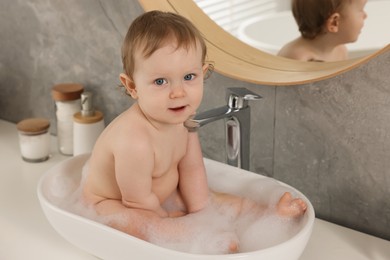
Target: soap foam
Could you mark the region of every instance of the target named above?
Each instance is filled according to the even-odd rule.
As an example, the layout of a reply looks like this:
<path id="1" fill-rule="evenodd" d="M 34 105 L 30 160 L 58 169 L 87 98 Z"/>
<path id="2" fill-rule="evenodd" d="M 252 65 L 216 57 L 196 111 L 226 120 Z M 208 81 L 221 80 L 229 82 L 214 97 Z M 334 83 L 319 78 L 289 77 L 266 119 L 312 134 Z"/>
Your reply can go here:
<path id="1" fill-rule="evenodd" d="M 161 226 L 150 226 L 148 230 L 149 241 L 157 245 L 167 248 L 190 253 L 214 254 L 223 253 L 227 253 L 230 243 L 234 242 L 238 243 L 239 240 L 232 226 L 232 218 L 227 215 L 223 215 L 214 207 L 210 206 L 199 212 L 190 214 L 185 216 L 173 219 L 169 218 L 163 220 Z M 163 232 L 167 228 L 171 228 L 175 230 L 175 232 L 172 236 L 172 232 Z"/>
<path id="2" fill-rule="evenodd" d="M 266 200 L 270 202 L 266 208 L 261 212 L 255 209 L 249 211 L 242 215 L 237 216 L 237 212 L 231 207 L 227 206 L 222 207 L 212 203 L 202 211 L 182 217 L 170 220 L 184 229 L 172 236 L 170 232 L 164 232 L 162 227 L 149 227 L 150 242 L 163 247 L 185 252 L 200 254 L 226 254 L 231 243 L 238 243 L 239 252 L 248 252 L 262 249 L 276 245 L 288 240 L 297 233 L 301 226 L 299 220 L 280 217 L 275 213 L 275 206 L 281 195 L 287 190 L 285 188 L 273 192 Z M 164 223 L 168 226 L 172 223 Z"/>
<path id="3" fill-rule="evenodd" d="M 243 180 L 241 184 L 235 181 L 219 178 L 220 182 L 211 179 L 212 189 L 218 192 L 228 193 L 247 198 L 260 204 L 267 205 L 267 209 L 259 217 L 258 212 L 249 212 L 238 217 L 235 211 L 227 207 L 221 207 L 212 203 L 202 211 L 177 218 L 165 218 L 160 226 L 149 225 L 146 233 L 150 242 L 157 245 L 179 251 L 198 254 L 226 254 L 231 243 L 238 243 L 240 252 L 248 252 L 263 249 L 286 241 L 299 231 L 301 225 L 299 221 L 278 217 L 275 213 L 274 208 L 280 197 L 285 191 L 294 192 L 289 188 L 281 185 L 270 179 Z M 53 203 L 68 211 L 107 225 L 114 217 L 116 222 L 127 220 L 119 216 L 101 217 L 91 208 L 84 205 L 81 201 L 81 189 L 83 181 L 80 177 L 68 177 L 63 174 L 59 174 L 51 179 L 49 192 L 48 196 Z M 178 231 L 174 234 L 163 230 L 174 227 Z"/>

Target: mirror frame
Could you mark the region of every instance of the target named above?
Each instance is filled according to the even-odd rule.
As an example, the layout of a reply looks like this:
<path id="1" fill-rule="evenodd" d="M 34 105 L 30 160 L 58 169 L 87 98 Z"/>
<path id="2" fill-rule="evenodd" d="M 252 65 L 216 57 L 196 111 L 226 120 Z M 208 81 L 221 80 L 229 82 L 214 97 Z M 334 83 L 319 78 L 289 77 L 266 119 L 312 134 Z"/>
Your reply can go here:
<path id="1" fill-rule="evenodd" d="M 138 0 L 145 11 L 157 10 L 166 11 L 177 13 L 185 17 L 195 24 L 205 38 L 208 50 L 208 54 L 207 59 L 213 63 L 215 71 L 225 76 L 242 81 L 263 85 L 273 85 L 278 86 L 304 84 L 314 82 L 333 77 L 344 72 L 351 70 L 369 61 L 375 57 L 390 50 L 390 44 L 370 55 L 358 58 L 335 62 L 306 62 L 289 59 L 273 55 L 254 48 L 239 40 L 216 24 L 212 19 L 199 8 L 193 0 Z"/>

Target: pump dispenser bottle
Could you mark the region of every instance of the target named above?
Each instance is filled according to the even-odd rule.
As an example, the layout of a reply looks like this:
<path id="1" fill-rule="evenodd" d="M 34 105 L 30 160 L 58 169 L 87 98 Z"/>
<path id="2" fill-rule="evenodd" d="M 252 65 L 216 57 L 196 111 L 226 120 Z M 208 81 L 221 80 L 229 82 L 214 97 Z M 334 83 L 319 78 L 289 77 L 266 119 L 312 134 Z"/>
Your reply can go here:
<path id="1" fill-rule="evenodd" d="M 91 152 L 96 141 L 99 136 L 105 127 L 102 112 L 93 109 L 92 96 L 93 96 L 91 92 L 85 92 L 81 94 L 81 106 L 82 108 L 80 112 L 74 114 L 73 119 L 73 145 L 74 149 L 73 154 L 77 155 Z"/>

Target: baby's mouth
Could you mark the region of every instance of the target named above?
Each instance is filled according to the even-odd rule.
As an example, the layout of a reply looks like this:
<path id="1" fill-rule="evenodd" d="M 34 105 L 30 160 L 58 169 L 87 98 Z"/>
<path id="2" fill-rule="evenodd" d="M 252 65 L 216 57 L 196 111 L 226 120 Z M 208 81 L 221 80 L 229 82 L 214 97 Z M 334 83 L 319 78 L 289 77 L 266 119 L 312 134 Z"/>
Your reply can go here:
<path id="1" fill-rule="evenodd" d="M 181 106 L 177 107 L 171 108 L 169 109 L 176 112 L 184 110 L 186 107 L 187 106 Z"/>

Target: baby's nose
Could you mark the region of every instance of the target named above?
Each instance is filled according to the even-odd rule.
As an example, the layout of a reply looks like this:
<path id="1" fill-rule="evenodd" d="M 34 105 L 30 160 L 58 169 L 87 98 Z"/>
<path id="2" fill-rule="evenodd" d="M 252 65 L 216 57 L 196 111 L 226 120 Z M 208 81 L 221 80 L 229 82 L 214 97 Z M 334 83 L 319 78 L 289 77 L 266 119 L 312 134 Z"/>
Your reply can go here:
<path id="1" fill-rule="evenodd" d="M 184 88 L 182 84 L 179 83 L 172 86 L 170 96 L 170 98 L 178 98 L 183 97 L 185 96 L 185 92 Z"/>

